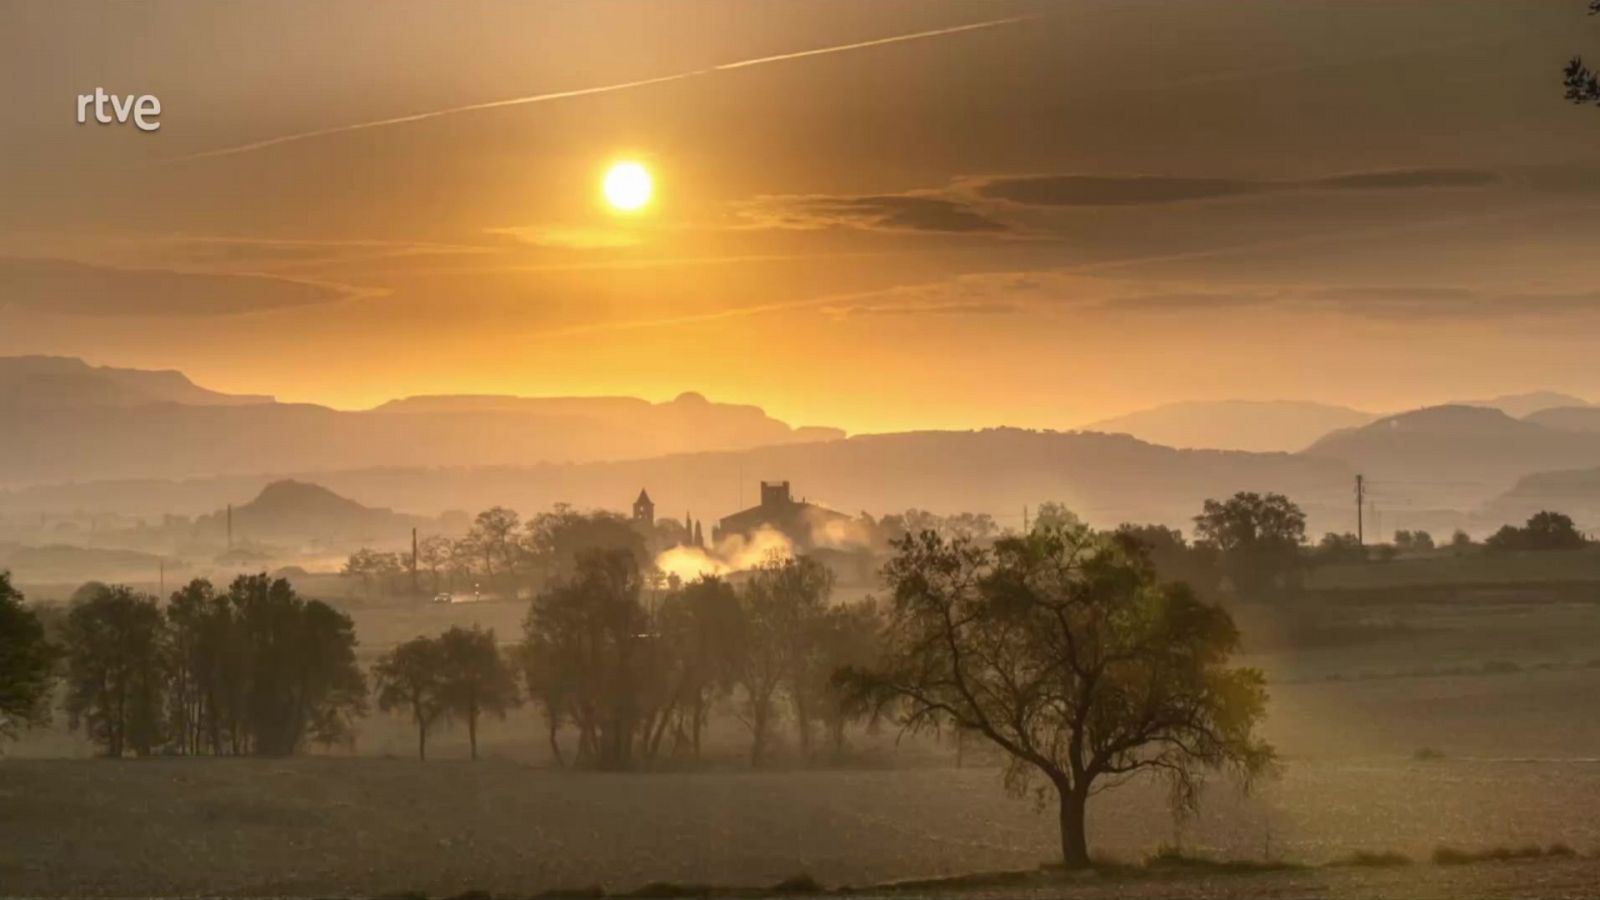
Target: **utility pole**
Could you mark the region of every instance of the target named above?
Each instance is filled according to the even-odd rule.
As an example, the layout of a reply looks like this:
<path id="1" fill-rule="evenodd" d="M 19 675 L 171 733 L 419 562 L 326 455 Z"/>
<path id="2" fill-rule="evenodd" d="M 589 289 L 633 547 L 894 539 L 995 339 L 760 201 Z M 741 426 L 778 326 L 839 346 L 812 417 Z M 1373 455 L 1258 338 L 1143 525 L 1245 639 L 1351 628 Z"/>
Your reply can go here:
<path id="1" fill-rule="evenodd" d="M 411 531 L 412 544 L 411 551 L 411 587 L 413 596 L 418 593 L 418 545 L 417 528 L 413 527 Z"/>
<path id="2" fill-rule="evenodd" d="M 1364 547 L 1364 494 L 1365 488 L 1364 475 L 1357 474 L 1355 478 L 1355 495 L 1358 520 L 1358 544 Z"/>

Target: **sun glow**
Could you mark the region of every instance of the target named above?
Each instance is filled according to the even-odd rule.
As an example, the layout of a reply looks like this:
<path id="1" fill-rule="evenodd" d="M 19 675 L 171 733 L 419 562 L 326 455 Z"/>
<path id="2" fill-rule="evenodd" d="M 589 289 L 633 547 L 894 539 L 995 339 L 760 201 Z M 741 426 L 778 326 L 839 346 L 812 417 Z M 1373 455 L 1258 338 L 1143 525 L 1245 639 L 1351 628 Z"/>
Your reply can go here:
<path id="1" fill-rule="evenodd" d="M 623 212 L 635 212 L 647 206 L 653 194 L 653 180 L 647 169 L 637 162 L 621 161 L 611 166 L 604 177 L 602 188 L 607 202 L 613 209 Z"/>

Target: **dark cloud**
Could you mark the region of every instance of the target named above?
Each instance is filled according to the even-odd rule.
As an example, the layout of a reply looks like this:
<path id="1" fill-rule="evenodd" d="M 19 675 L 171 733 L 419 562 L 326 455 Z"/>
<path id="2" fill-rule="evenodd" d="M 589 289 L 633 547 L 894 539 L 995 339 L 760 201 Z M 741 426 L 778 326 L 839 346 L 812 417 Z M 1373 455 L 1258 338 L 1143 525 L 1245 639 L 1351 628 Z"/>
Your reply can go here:
<path id="1" fill-rule="evenodd" d="M 970 182 L 971 189 L 982 198 L 1030 206 L 1050 207 L 1155 205 L 1311 190 L 1348 191 L 1385 191 L 1482 187 L 1499 183 L 1500 177 L 1492 172 L 1467 169 L 1415 169 L 1354 173 L 1303 181 L 1283 181 L 1147 176 L 1040 175 L 991 177 Z"/>
<path id="2" fill-rule="evenodd" d="M 1265 183 L 1222 179 L 1171 178 L 1156 176 L 1119 177 L 1078 175 L 1047 175 L 1039 176 L 998 177 L 979 182 L 977 193 L 986 198 L 1033 206 L 1110 206 L 1163 204 L 1257 193 L 1271 189 Z"/>
<path id="3" fill-rule="evenodd" d="M 193 273 L 154 269 L 122 269 L 57 259 L 0 257 L 0 305 L 73 315 L 203 317 L 229 315 L 325 303 L 350 296 L 350 290 L 336 286 L 263 276 Z"/>
<path id="4" fill-rule="evenodd" d="M 1008 226 L 988 216 L 961 199 L 923 194 L 882 194 L 857 196 L 808 195 L 762 197 L 740 208 L 743 215 L 766 227 L 810 229 L 836 227 L 876 230 L 971 234 L 991 234 L 1008 231 Z"/>

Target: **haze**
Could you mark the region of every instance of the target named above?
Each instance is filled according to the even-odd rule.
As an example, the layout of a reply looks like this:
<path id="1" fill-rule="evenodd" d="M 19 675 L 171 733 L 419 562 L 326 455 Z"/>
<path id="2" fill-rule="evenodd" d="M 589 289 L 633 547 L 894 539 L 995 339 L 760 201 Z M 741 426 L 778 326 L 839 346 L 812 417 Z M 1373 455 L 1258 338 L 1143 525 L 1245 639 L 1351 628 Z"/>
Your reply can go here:
<path id="1" fill-rule="evenodd" d="M 1594 122 L 1560 100 L 1558 67 L 1577 47 L 1570 4 L 1241 2 L 701 3 L 687 4 L 184 4 L 8 4 L 0 15 L 0 78 L 9 122 L 0 146 L 0 325 L 8 352 L 75 355 L 103 364 L 181 369 L 209 388 L 355 408 L 420 393 L 619 394 L 664 401 L 685 390 L 759 406 L 787 422 L 868 431 L 992 425 L 1067 427 L 1178 399 L 1308 400 L 1379 411 L 1537 387 L 1600 395 L 1590 349 L 1597 332 Z M 160 132 L 75 124 L 73 97 L 94 87 L 161 98 Z M 599 178 L 620 157 L 648 164 L 657 194 L 646 216 L 618 218 L 601 204 Z M 667 78 L 647 85 L 344 132 L 342 126 L 516 98 Z M 1017 17 L 1023 21 L 707 72 L 708 67 Z M 188 157 L 331 128 L 335 133 L 225 155 Z"/>

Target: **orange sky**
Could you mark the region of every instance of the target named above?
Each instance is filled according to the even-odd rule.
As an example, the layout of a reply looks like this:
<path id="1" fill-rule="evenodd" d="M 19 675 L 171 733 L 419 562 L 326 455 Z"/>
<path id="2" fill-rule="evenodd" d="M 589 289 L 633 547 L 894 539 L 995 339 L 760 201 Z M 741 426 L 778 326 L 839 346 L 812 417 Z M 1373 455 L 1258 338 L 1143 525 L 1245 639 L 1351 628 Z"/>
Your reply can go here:
<path id="1" fill-rule="evenodd" d="M 1600 397 L 1591 348 L 1600 326 L 1600 254 L 1594 253 L 1600 114 L 1562 104 L 1556 74 L 1570 53 L 1600 45 L 1578 6 L 1460 0 L 1371 5 L 1251 0 L 796 3 L 705 0 L 680 4 L 12 4 L 0 10 L 0 91 L 11 122 L 0 142 L 0 327 L 8 352 L 59 353 L 108 364 L 180 368 L 205 385 L 353 408 L 412 393 L 631 394 L 663 400 L 685 390 L 763 406 L 781 418 L 860 431 L 1009 424 L 1062 427 L 1170 400 L 1300 398 L 1382 409 L 1545 386 Z M 73 96 L 96 86 L 162 98 L 160 132 L 75 124 Z M 604 166 L 626 156 L 651 166 L 659 195 L 646 215 L 619 219 L 598 202 Z M 342 126 L 639 81 L 650 84 L 347 131 Z M 1026 22 L 851 46 L 1019 16 Z M 825 48 L 841 50 L 718 70 L 716 66 Z"/>

